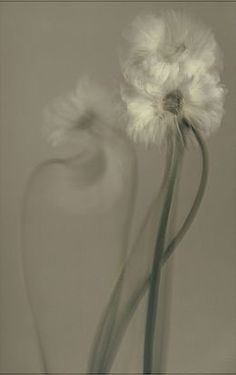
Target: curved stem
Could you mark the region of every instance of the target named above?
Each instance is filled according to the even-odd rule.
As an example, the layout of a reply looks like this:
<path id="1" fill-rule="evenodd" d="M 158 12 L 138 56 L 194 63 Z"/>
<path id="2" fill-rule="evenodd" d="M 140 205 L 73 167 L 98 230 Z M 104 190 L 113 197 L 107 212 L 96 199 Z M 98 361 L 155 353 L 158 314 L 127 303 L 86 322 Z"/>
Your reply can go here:
<path id="1" fill-rule="evenodd" d="M 119 345 L 128 326 L 130 321 L 136 310 L 140 302 L 144 296 L 150 284 L 151 278 L 149 274 L 139 286 L 138 286 L 121 313 L 116 325 L 116 329 L 112 332 L 113 336 L 110 345 L 106 361 L 102 370 L 103 373 L 108 373 L 116 356 Z M 207 150 L 203 140 L 197 130 L 191 127 L 193 133 L 200 148 L 202 160 L 202 170 L 199 187 L 196 194 L 193 204 L 181 227 L 164 252 L 162 260 L 162 264 L 165 264 L 174 251 L 176 247 L 181 241 L 184 235 L 185 235 L 194 219 L 200 206 L 206 188 L 208 169 L 208 159 Z M 108 313 L 109 309 L 113 304 L 116 295 L 120 289 L 121 283 L 119 278 L 116 284 L 109 302 L 104 314 L 103 323 Z M 95 348 L 99 343 L 99 337 L 102 331 L 102 326 L 100 326 L 100 333 L 98 333 Z M 121 273 L 123 275 L 127 266 L 127 261 Z M 146 218 L 145 222 L 147 221 L 150 215 L 150 211 Z M 166 174 L 163 180 L 166 183 Z M 135 242 L 136 246 L 138 241 Z M 145 224 L 143 228 L 146 228 Z M 131 253 L 132 256 L 133 251 Z"/>
<path id="2" fill-rule="evenodd" d="M 207 149 L 203 140 L 197 130 L 193 127 L 190 129 L 192 130 L 200 148 L 202 157 L 202 170 L 200 182 L 193 204 L 190 210 L 181 227 L 176 235 L 168 246 L 163 255 L 162 263 L 165 263 L 169 258 L 188 230 L 192 222 L 195 217 L 202 200 L 205 190 L 207 182 L 208 174 L 208 156 Z"/>
<path id="3" fill-rule="evenodd" d="M 117 317 L 122 291 L 123 281 L 124 283 L 125 268 L 123 262 L 120 266 L 119 276 L 105 310 L 104 311 L 96 332 L 95 337 L 93 341 L 91 353 L 89 356 L 87 373 L 98 373 L 103 366 L 108 350 L 109 352 L 110 342 Z M 136 198 L 135 189 L 137 183 L 136 178 L 136 174 L 134 174 L 134 178 L 132 180 L 132 191 L 133 193 L 131 197 L 131 213 L 126 220 L 125 227 L 129 228 L 131 221 L 131 217 L 133 214 L 135 199 Z M 123 250 L 121 259 L 127 255 L 126 251 L 128 248 L 129 236 L 129 232 L 130 231 L 126 230 L 126 234 L 124 239 L 122 248 Z M 135 160 L 135 173 L 137 173 L 137 166 Z"/>
<path id="4" fill-rule="evenodd" d="M 150 218 L 155 213 L 154 208 L 156 208 L 162 195 L 162 192 L 164 188 L 168 174 L 168 170 L 166 167 L 159 192 L 150 205 L 148 211 L 140 229 L 137 237 L 132 247 L 131 253 L 125 261 L 120 271 L 119 276 L 114 286 L 108 303 L 104 311 L 96 332 L 95 339 L 94 337 L 88 368 L 88 373 L 104 373 L 107 365 L 105 364 L 110 363 L 110 357 L 109 355 L 112 344 L 113 336 L 118 336 L 115 333 L 116 325 L 119 321 L 118 310 L 117 313 L 117 317 L 114 322 L 114 309 L 122 309 L 122 302 L 120 299 L 123 288 L 123 283 L 125 283 L 125 275 L 130 275 L 131 271 L 129 265 L 134 265 L 134 260 L 133 258 L 137 256 L 137 248 L 143 251 L 143 246 L 141 247 L 142 240 Z M 166 157 L 167 161 L 171 159 L 173 150 L 172 147 L 168 147 Z M 156 217 L 152 219 L 156 222 Z M 128 299 L 132 300 L 132 296 Z M 139 287 L 134 290 L 139 290 Z"/>
<path id="5" fill-rule="evenodd" d="M 208 171 L 208 159 L 207 150 L 203 140 L 198 132 L 193 128 L 190 130 L 192 130 L 197 141 L 201 152 L 202 164 L 202 171 L 199 186 L 192 206 L 190 210 L 181 227 L 176 235 L 171 241 L 167 248 L 164 252 L 162 259 L 162 265 L 166 263 L 169 258 L 173 253 L 177 245 L 179 244 L 190 227 L 196 215 L 202 201 L 206 187 Z M 109 355 L 107 359 L 107 362 L 104 367 L 104 373 L 108 373 L 110 370 L 113 362 L 117 353 L 118 348 L 131 319 L 135 312 L 140 302 L 144 296 L 150 284 L 151 278 L 149 274 L 144 281 L 138 286 L 127 304 L 121 313 L 116 329 L 114 332 L 113 337 L 109 350 Z"/>
<path id="6" fill-rule="evenodd" d="M 35 178 L 40 171 L 42 169 L 50 163 L 47 161 L 38 165 L 34 171 L 31 174 L 26 186 L 23 197 L 21 215 L 21 253 L 20 260 L 24 286 L 27 300 L 32 318 L 38 349 L 39 358 L 41 363 L 43 373 L 48 373 L 49 369 L 48 367 L 48 363 L 45 349 L 43 344 L 41 335 L 36 316 L 36 312 L 32 300 L 30 290 L 30 283 L 27 277 L 26 263 L 25 258 L 26 242 L 25 244 L 26 234 L 27 208 L 28 199 L 30 188 L 33 183 Z M 52 161 L 58 161 L 56 159 Z"/>
<path id="7" fill-rule="evenodd" d="M 144 357 L 143 374 L 152 373 L 153 351 L 156 324 L 158 308 L 159 289 L 161 274 L 161 268 L 162 264 L 161 261 L 163 254 L 166 241 L 166 235 L 170 213 L 172 204 L 172 200 L 174 192 L 175 184 L 178 172 L 182 154 L 184 148 L 180 146 L 178 137 L 176 134 L 175 141 L 175 147 L 170 166 L 170 171 L 164 203 L 161 219 L 157 236 L 154 254 L 153 264 L 151 273 L 150 288 L 148 300 L 148 305 L 146 319 L 145 337 L 144 346 Z"/>
<path id="8" fill-rule="evenodd" d="M 96 370 L 103 366 L 104 358 L 107 353 L 108 347 L 109 339 L 108 335 L 112 332 L 114 325 L 115 321 L 114 320 L 115 315 L 113 310 L 117 308 L 120 297 L 121 292 L 124 273 L 123 269 L 115 286 L 107 306 L 105 310 L 98 328 L 94 341 L 90 358 L 89 365 L 88 374 L 100 372 Z"/>
<path id="9" fill-rule="evenodd" d="M 109 373 L 109 372 L 114 361 L 115 357 L 117 353 L 117 350 L 127 328 L 131 319 L 135 312 L 138 306 L 145 294 L 150 284 L 150 275 L 135 291 L 132 296 L 132 297 L 127 304 L 125 310 L 122 314 L 119 322 L 113 335 L 113 339 L 110 346 L 109 351 L 109 355 L 106 360 L 103 366 L 103 370 L 99 373 L 105 374 Z"/>

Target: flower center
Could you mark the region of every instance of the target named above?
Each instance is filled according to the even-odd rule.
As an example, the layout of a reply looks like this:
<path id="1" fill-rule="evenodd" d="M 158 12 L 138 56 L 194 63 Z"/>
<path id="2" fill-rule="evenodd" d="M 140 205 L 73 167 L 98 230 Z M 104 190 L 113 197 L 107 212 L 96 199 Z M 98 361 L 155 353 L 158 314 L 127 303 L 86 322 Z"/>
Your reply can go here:
<path id="1" fill-rule="evenodd" d="M 183 96 L 180 90 L 177 89 L 167 94 L 163 100 L 163 107 L 165 111 L 168 111 L 176 115 L 178 115 L 181 111 L 183 104 Z"/>
<path id="2" fill-rule="evenodd" d="M 91 127 L 93 123 L 94 118 L 95 120 L 95 115 L 92 110 L 89 110 L 85 112 L 76 123 L 75 126 L 75 128 L 81 130 L 85 130 Z"/>

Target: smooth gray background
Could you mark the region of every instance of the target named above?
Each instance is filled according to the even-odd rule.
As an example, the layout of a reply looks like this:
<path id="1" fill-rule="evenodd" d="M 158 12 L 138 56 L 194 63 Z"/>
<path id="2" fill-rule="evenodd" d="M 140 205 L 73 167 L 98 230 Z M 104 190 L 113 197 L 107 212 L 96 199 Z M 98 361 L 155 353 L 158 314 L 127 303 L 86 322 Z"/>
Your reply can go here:
<path id="1" fill-rule="evenodd" d="M 163 9 L 183 9 L 198 17 L 213 29 L 223 51 L 225 64 L 223 80 L 229 91 L 225 105 L 226 113 L 220 131 L 208 141 L 210 160 L 210 171 L 207 191 L 198 216 L 174 257 L 173 282 L 168 360 L 166 371 L 179 373 L 236 372 L 236 301 L 235 297 L 236 283 L 236 239 L 235 234 L 236 212 L 236 177 L 235 164 L 236 148 L 235 105 L 236 91 L 235 65 L 236 3 L 146 3 L 42 3 L 19 3 L 0 3 L 0 64 L 1 70 L 0 91 L 0 155 L 1 201 L 0 220 L 1 228 L 0 339 L 0 371 L 5 372 L 36 372 L 39 368 L 30 315 L 24 292 L 19 260 L 19 238 L 20 206 L 25 185 L 30 173 L 37 164 L 54 154 L 41 136 L 42 110 L 49 101 L 74 87 L 78 78 L 86 73 L 112 89 L 118 85 L 119 79 L 118 46 L 121 41 L 121 33 L 139 12 L 157 12 Z M 138 226 L 146 207 L 156 191 L 156 177 L 162 170 L 163 155 L 157 150 L 145 151 L 138 147 L 139 167 L 142 178 L 140 184 L 133 233 Z M 138 351 L 131 356 L 132 340 L 137 340 L 140 322 L 137 316 L 131 325 L 113 371 L 138 371 Z M 184 209 L 191 200 L 194 183 L 198 179 L 197 159 L 191 154 L 185 166 L 184 189 L 178 205 Z"/>

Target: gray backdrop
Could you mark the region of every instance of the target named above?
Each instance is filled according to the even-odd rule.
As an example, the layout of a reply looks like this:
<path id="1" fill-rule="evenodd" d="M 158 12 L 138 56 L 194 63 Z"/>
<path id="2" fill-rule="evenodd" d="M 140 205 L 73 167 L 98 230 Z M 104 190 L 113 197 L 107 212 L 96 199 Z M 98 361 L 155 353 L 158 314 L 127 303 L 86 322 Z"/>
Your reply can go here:
<path id="1" fill-rule="evenodd" d="M 42 109 L 53 98 L 73 88 L 78 78 L 86 72 L 112 89 L 117 86 L 120 76 L 117 47 L 121 41 L 121 32 L 129 24 L 136 14 L 170 8 L 183 9 L 199 17 L 213 29 L 223 51 L 225 66 L 223 80 L 229 90 L 225 106 L 226 112 L 220 131 L 208 141 L 210 161 L 209 181 L 206 194 L 198 216 L 175 255 L 173 265 L 168 355 L 166 371 L 183 373 L 236 372 L 236 301 L 235 297 L 236 281 L 236 242 L 235 231 L 236 215 L 235 126 L 236 109 L 235 98 L 236 77 L 235 73 L 236 55 L 235 51 L 236 15 L 236 3 L 196 3 L 150 3 L 146 2 L 104 3 L 56 3 L 42 2 L 32 3 L 0 3 L 0 66 L 1 70 L 0 89 L 1 120 L 0 125 L 0 178 L 1 257 L 0 332 L 0 371 L 5 372 L 37 372 L 39 365 L 30 316 L 25 295 L 19 261 L 19 238 L 20 206 L 27 179 L 36 165 L 52 156 L 53 152 L 41 136 Z M 146 152 L 138 146 L 139 168 L 141 175 L 133 233 L 139 224 L 145 209 L 153 196 L 157 187 L 155 177 L 163 168 L 163 155 L 155 149 Z M 137 350 L 130 358 L 130 349 L 137 334 L 140 321 L 136 317 L 130 327 L 114 367 L 114 371 L 139 371 L 139 354 Z M 185 166 L 184 192 L 179 201 L 179 206 L 187 205 L 186 194 L 190 196 L 197 177 L 197 159 L 191 154 Z"/>

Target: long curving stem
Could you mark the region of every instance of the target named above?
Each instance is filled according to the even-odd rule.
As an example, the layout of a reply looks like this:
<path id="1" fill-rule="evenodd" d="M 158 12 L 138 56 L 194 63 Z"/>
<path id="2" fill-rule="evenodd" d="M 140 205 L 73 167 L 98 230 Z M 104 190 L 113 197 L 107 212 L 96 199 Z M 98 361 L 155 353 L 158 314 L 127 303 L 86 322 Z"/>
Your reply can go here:
<path id="1" fill-rule="evenodd" d="M 116 328 L 112 332 L 112 336 L 106 358 L 103 362 L 103 366 L 99 367 L 99 372 L 105 373 L 109 372 L 116 355 L 119 346 L 127 327 L 139 304 L 146 292 L 150 284 L 151 278 L 149 274 L 138 286 L 133 294 L 119 315 L 119 318 L 116 324 Z M 184 222 L 175 237 L 171 241 L 164 252 L 163 256 L 161 260 L 162 265 L 166 263 L 169 258 L 173 253 L 176 247 L 180 242 L 189 228 L 196 215 L 201 203 L 205 190 L 207 181 L 208 169 L 208 159 L 207 150 L 203 140 L 197 130 L 191 127 L 201 152 L 202 164 L 202 171 L 199 186 L 192 206 Z M 116 294 L 120 292 L 120 288 L 121 284 L 119 279 L 114 289 L 107 309 L 105 310 L 104 319 L 107 315 L 109 310 L 109 306 L 111 307 L 116 298 Z M 98 338 L 102 333 L 102 329 L 98 335 L 95 347 L 99 344 Z M 122 275 L 127 268 L 127 263 L 123 266 Z M 165 177 L 163 181 L 167 181 Z M 132 255 L 134 251 L 130 254 Z"/>
<path id="2" fill-rule="evenodd" d="M 120 313 L 132 297 L 132 289 L 125 297 L 123 292 L 126 284 L 127 286 L 127 277 L 133 280 L 132 275 L 136 278 L 140 278 L 142 283 L 149 271 L 149 262 L 142 262 L 142 267 L 143 269 L 138 277 L 135 266 L 146 245 L 143 241 L 145 241 L 145 237 L 144 235 L 151 219 L 155 231 L 156 224 L 156 213 L 159 202 L 162 197 L 162 193 L 165 187 L 168 174 L 166 167 L 163 179 L 159 192 L 150 206 L 146 214 L 146 216 L 138 233 L 138 235 L 132 247 L 132 250 L 122 267 L 118 278 L 112 292 L 97 329 L 93 344 L 88 367 L 88 373 L 104 373 L 106 368 L 106 364 L 110 362 L 110 355 L 109 355 L 111 347 L 113 347 L 112 343 L 114 339 L 113 335 L 117 336 L 116 331 L 116 327 L 120 320 Z M 167 149 L 167 153 L 166 157 L 167 161 L 167 166 L 172 156 L 172 144 Z M 114 322 L 114 309 L 117 309 L 116 318 Z M 135 291 L 138 289 L 135 286 Z M 156 240 L 154 237 L 152 241 Z"/>
<path id="3" fill-rule="evenodd" d="M 173 253 L 176 247 L 180 242 L 189 228 L 193 220 L 194 219 L 199 208 L 204 194 L 207 182 L 208 174 L 208 156 L 207 149 L 203 140 L 201 136 L 195 128 L 191 126 L 191 129 L 193 132 L 200 149 L 202 158 L 202 170 L 200 182 L 194 201 L 191 208 L 189 212 L 177 234 L 172 240 L 163 254 L 162 263 L 165 263 Z"/>
<path id="4" fill-rule="evenodd" d="M 167 182 L 167 186 L 161 218 L 156 240 L 155 248 L 150 280 L 150 286 L 146 319 L 143 366 L 143 373 L 146 374 L 152 373 L 153 361 L 153 352 L 155 332 L 156 323 L 158 315 L 158 308 L 161 274 L 162 263 L 161 262 L 165 248 L 168 225 L 172 204 L 172 200 L 173 196 L 180 163 L 183 155 L 184 148 L 181 144 L 178 135 L 173 139 L 174 145 L 174 150 L 171 162 L 169 168 L 169 177 Z"/>
<path id="5" fill-rule="evenodd" d="M 201 153 L 202 165 L 202 171 L 199 186 L 192 206 L 190 210 L 181 227 L 176 235 L 171 241 L 164 252 L 163 256 L 161 260 L 162 265 L 164 265 L 173 253 L 176 247 L 180 242 L 190 227 L 196 215 L 199 208 L 204 195 L 205 190 L 207 182 L 208 170 L 208 156 L 206 147 L 199 133 L 194 128 L 190 128 L 193 132 L 200 149 Z M 132 295 L 129 301 L 125 306 L 119 317 L 119 321 L 117 323 L 116 329 L 113 334 L 113 339 L 110 346 L 108 355 L 106 363 L 104 366 L 104 372 L 108 373 L 110 371 L 111 367 L 116 355 L 119 346 L 121 341 L 130 321 L 136 310 L 140 302 L 144 296 L 150 284 L 151 278 L 149 274 L 144 281 L 137 287 L 135 291 Z"/>
<path id="6" fill-rule="evenodd" d="M 126 327 L 129 320 L 129 316 L 132 316 L 142 296 L 145 291 L 148 284 L 147 280 L 145 280 L 145 273 L 143 277 L 136 288 L 134 292 L 125 304 L 118 316 L 119 317 L 115 327 L 111 333 L 112 338 L 110 341 L 110 346 L 108 349 L 107 354 L 103 362 L 102 367 L 99 368 L 99 372 L 104 373 L 108 373 L 112 365 L 115 354 L 124 332 Z M 164 178 L 164 186 L 163 188 L 166 192 L 166 188 L 170 179 L 170 167 L 173 163 L 173 155 L 175 155 L 175 146 L 174 142 L 170 142 L 168 146 L 167 160 L 166 171 Z M 135 251 L 132 251 L 129 261 L 130 267 L 127 261 L 124 268 L 128 276 L 132 268 L 135 268 L 131 265 L 133 264 L 132 260 L 132 255 L 135 256 Z M 178 139 L 178 147 L 181 146 L 180 150 L 182 151 L 182 146 Z M 148 274 L 148 270 L 145 272 Z"/>
<path id="7" fill-rule="evenodd" d="M 35 337 L 38 347 L 38 353 L 41 365 L 41 372 L 47 374 L 49 371 L 48 362 L 45 348 L 44 347 L 42 337 L 37 320 L 36 315 L 36 311 L 33 304 L 30 291 L 30 283 L 27 276 L 26 262 L 25 258 L 26 242 L 26 235 L 27 213 L 27 209 L 29 194 L 31 186 L 34 182 L 36 177 L 40 170 L 44 168 L 49 162 L 47 161 L 38 165 L 31 175 L 27 183 L 26 188 L 24 192 L 23 199 L 21 215 L 21 255 L 20 259 L 21 263 L 21 269 L 26 296 L 32 318 L 33 323 L 34 327 Z"/>

